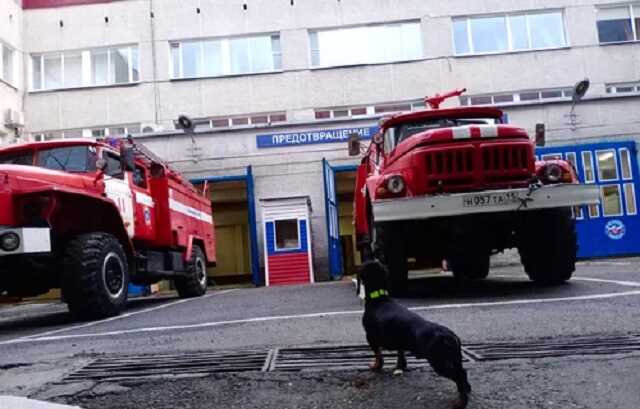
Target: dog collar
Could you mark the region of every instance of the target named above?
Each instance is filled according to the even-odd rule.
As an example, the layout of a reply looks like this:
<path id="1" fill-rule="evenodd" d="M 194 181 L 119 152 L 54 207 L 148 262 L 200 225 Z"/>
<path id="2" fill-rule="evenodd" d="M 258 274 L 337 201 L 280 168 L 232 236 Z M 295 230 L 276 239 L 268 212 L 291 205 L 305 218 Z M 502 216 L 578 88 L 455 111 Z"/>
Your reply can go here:
<path id="1" fill-rule="evenodd" d="M 382 290 L 377 290 L 370 293 L 369 294 L 369 298 L 373 300 L 379 298 L 383 296 L 388 296 L 389 294 L 387 290 L 381 289 Z"/>

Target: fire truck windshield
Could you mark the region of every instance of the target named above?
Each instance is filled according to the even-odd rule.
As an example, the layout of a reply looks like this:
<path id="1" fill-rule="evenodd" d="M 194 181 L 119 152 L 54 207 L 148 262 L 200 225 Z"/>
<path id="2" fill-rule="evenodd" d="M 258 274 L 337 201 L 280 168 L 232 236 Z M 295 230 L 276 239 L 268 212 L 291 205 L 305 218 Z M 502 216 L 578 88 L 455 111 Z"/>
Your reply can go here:
<path id="1" fill-rule="evenodd" d="M 83 173 L 96 171 L 96 155 L 95 148 L 87 146 L 69 146 L 38 150 L 37 152 L 32 150 L 15 152 L 9 152 L 4 154 L 0 154 L 0 164 L 6 164 L 36 166 L 54 170 L 76 173 Z"/>
<path id="2" fill-rule="evenodd" d="M 456 127 L 477 124 L 483 125 L 495 123 L 495 119 L 452 119 L 441 118 L 437 119 L 430 119 L 417 122 L 401 124 L 395 127 L 396 143 L 397 144 L 405 140 L 414 135 L 434 129 Z"/>

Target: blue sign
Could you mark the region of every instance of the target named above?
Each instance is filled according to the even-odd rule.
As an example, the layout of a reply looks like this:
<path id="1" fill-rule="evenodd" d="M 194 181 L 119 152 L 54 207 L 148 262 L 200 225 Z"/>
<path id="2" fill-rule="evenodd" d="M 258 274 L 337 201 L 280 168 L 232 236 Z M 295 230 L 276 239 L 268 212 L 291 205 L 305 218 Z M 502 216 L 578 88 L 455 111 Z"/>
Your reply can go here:
<path id="1" fill-rule="evenodd" d="M 374 126 L 370 127 L 361 127 L 337 129 L 307 131 L 292 133 L 270 134 L 257 135 L 257 144 L 258 148 L 270 148 L 296 146 L 315 144 L 331 143 L 346 142 L 351 134 L 356 133 L 360 136 L 360 139 L 365 140 L 369 139 L 378 132 L 379 126 Z"/>
<path id="2" fill-rule="evenodd" d="M 605 233 L 610 239 L 615 240 L 619 240 L 623 238 L 626 233 L 626 227 L 622 221 L 618 220 L 611 220 L 606 224 L 605 229 Z"/>

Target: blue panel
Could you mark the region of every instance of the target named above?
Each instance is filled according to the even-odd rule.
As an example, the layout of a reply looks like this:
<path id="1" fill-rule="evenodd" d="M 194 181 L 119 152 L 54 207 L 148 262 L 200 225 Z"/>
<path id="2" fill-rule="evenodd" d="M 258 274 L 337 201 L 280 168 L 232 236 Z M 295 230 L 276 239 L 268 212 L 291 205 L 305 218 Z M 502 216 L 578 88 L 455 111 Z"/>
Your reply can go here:
<path id="1" fill-rule="evenodd" d="M 332 279 L 338 279 L 343 275 L 342 256 L 342 249 L 339 228 L 339 219 L 338 208 L 335 185 L 335 172 L 326 159 L 323 159 L 323 167 L 325 194 L 325 207 L 327 224 L 328 240 L 329 271 Z"/>
<path id="2" fill-rule="evenodd" d="M 275 222 L 267 222 L 265 228 L 266 226 L 266 237 L 267 251 L 269 256 L 279 254 L 303 253 L 307 253 L 309 248 L 307 238 L 307 220 L 302 220 L 298 220 L 298 222 L 300 247 L 296 249 L 291 249 L 283 250 L 275 248 Z"/>
<path id="3" fill-rule="evenodd" d="M 250 250 L 251 264 L 252 280 L 256 286 L 264 285 L 264 281 L 260 274 L 259 257 L 258 246 L 255 202 L 254 187 L 254 183 L 252 171 L 252 167 L 248 166 L 246 173 L 247 205 L 248 205 L 249 230 L 250 236 Z"/>
<path id="4" fill-rule="evenodd" d="M 369 139 L 378 132 L 379 126 L 373 126 L 369 127 L 363 127 L 307 131 L 294 133 L 268 134 L 257 135 L 257 148 L 270 148 L 307 145 L 316 144 L 333 143 L 346 142 L 351 134 L 355 133 L 359 134 L 361 139 L 365 140 Z"/>
<path id="5" fill-rule="evenodd" d="M 624 186 L 631 183 L 634 188 L 636 207 L 638 207 L 638 194 L 640 190 L 636 144 L 632 140 L 623 142 L 606 142 L 592 144 L 539 148 L 536 154 L 541 155 L 559 153 L 565 158 L 568 153 L 575 153 L 577 161 L 576 168 L 581 182 L 585 182 L 585 165 L 582 159 L 582 152 L 588 152 L 592 155 L 595 184 L 600 186 L 615 185 L 620 187 L 623 210 L 623 214 L 616 216 L 604 216 L 602 204 L 597 207 L 598 215 L 590 216 L 586 205 L 582 209 L 583 219 L 577 221 L 578 242 L 579 246 L 578 254 L 579 258 L 586 258 L 640 254 L 640 215 L 636 214 L 628 214 L 625 204 Z M 598 172 L 596 151 L 615 149 L 616 156 L 618 179 L 611 181 L 601 181 Z M 630 155 L 632 179 L 623 181 L 621 171 L 620 149 L 627 149 Z"/>

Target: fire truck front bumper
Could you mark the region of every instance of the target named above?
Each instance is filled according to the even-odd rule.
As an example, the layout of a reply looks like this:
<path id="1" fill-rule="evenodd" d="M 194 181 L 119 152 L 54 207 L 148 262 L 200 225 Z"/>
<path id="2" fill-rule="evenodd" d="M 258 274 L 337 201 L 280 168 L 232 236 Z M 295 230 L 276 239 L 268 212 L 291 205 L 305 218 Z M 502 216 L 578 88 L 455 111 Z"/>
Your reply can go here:
<path id="1" fill-rule="evenodd" d="M 4 256 L 39 253 L 46 253 L 51 252 L 51 234 L 49 228 L 0 228 L 0 257 Z"/>
<path id="2" fill-rule="evenodd" d="M 596 204 L 600 202 L 600 196 L 599 187 L 592 185 L 570 184 L 536 186 L 531 188 L 485 191 L 469 193 L 451 194 L 395 199 L 380 200 L 373 203 L 374 221 L 381 222 L 426 219 L 476 214 L 527 211 L 544 209 Z"/>

